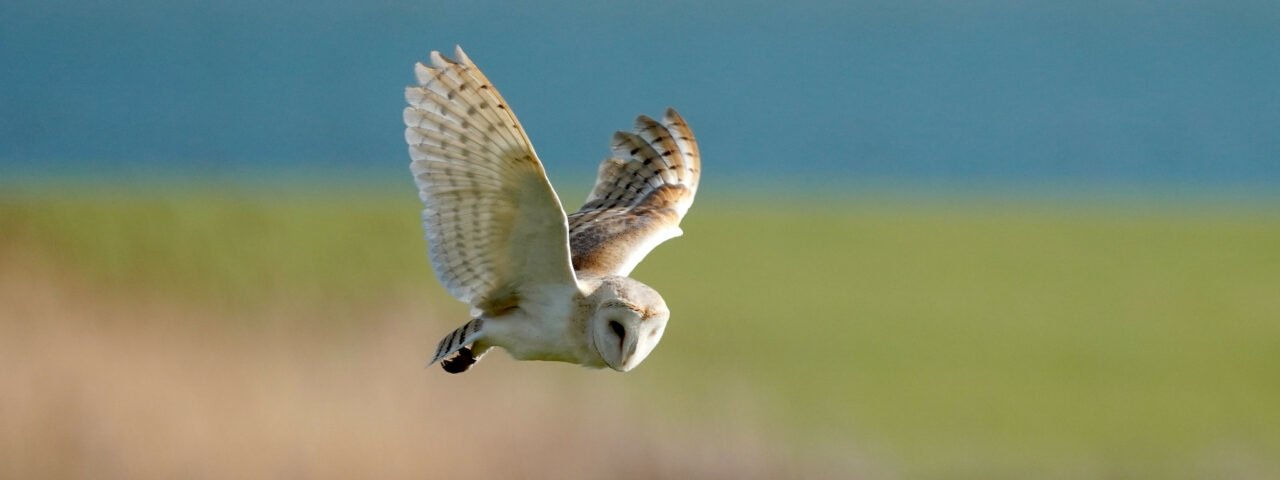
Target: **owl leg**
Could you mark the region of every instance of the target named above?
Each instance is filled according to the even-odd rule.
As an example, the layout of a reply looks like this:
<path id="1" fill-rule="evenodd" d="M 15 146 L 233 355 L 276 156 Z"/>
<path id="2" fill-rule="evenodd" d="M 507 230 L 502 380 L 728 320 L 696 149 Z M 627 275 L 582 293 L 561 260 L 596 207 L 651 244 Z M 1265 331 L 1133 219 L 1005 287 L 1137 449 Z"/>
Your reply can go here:
<path id="1" fill-rule="evenodd" d="M 467 370 L 470 366 L 476 362 L 476 358 L 470 348 L 464 347 L 455 353 L 453 357 L 446 359 L 441 362 L 442 368 L 446 371 L 453 374 L 461 373 Z"/>
<path id="2" fill-rule="evenodd" d="M 449 373 L 460 373 L 468 370 L 470 366 L 478 362 L 487 351 L 490 350 L 491 346 L 482 341 L 477 341 L 469 347 L 465 347 L 456 352 L 452 358 L 445 360 L 441 362 L 442 367 Z"/>

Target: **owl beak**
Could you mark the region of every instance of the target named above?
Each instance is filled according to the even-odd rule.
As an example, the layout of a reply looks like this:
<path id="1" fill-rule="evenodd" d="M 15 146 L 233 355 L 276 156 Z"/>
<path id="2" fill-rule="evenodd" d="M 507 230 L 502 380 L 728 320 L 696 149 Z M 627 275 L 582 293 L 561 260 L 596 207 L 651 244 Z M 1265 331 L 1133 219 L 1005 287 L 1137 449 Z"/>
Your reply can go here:
<path id="1" fill-rule="evenodd" d="M 635 348 L 634 344 L 624 343 L 624 344 L 616 365 L 608 365 L 613 369 L 620 372 L 624 372 L 628 371 L 634 367 L 632 360 L 634 359 Z"/>
<path id="2" fill-rule="evenodd" d="M 636 363 L 638 346 L 635 338 L 628 338 L 624 345 L 620 364 L 618 370 L 624 372 L 628 371 L 634 368 L 638 362 Z"/>

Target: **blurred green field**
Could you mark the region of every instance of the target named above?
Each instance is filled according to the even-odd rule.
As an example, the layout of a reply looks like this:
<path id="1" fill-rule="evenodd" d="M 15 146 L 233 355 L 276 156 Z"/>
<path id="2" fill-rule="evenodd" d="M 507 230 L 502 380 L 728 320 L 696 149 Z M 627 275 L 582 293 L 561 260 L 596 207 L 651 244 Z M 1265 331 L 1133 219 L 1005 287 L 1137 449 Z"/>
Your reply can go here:
<path id="1" fill-rule="evenodd" d="M 676 424 L 696 425 L 705 418 L 731 421 L 745 409 L 787 450 L 869 464 L 889 478 L 1274 478 L 1280 475 L 1280 218 L 1273 208 L 1070 206 L 1003 199 L 919 200 L 847 197 L 766 204 L 704 197 L 685 221 L 685 235 L 658 248 L 632 275 L 661 291 L 674 313 L 661 346 L 625 383 Z M 405 295 L 424 295 L 463 322 L 466 309 L 445 294 L 429 272 L 412 191 L 332 188 L 286 192 L 199 188 L 139 194 L 103 188 L 74 194 L 11 193 L 0 196 L 0 250 L 48 258 L 105 290 L 159 292 L 208 311 L 230 313 L 294 307 L 322 313 L 316 321 L 359 325 L 362 308 Z M 725 392 L 741 392 L 742 405 L 722 404 Z M 427 353 L 436 338 L 406 339 Z"/>

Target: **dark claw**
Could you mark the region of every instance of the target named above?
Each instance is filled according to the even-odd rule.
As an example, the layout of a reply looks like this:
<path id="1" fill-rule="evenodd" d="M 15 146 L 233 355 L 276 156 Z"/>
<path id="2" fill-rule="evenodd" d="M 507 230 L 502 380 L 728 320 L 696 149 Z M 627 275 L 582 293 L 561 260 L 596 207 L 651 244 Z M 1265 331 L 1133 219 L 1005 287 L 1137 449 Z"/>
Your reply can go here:
<path id="1" fill-rule="evenodd" d="M 442 368 L 446 371 L 453 374 L 461 373 L 467 370 L 472 364 L 477 363 L 470 348 L 464 347 L 456 352 L 454 356 L 441 362 Z"/>

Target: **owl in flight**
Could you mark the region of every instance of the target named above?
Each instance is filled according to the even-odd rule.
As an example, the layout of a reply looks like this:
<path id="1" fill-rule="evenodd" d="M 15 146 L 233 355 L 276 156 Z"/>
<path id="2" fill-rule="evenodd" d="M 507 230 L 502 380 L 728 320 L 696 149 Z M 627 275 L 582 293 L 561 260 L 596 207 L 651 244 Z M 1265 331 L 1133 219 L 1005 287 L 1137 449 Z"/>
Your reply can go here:
<path id="1" fill-rule="evenodd" d="M 407 87 L 404 118 L 412 172 L 425 208 L 422 216 L 430 261 L 440 282 L 453 296 L 470 305 L 473 318 L 440 341 L 432 358 L 452 374 L 464 371 L 492 347 L 502 347 L 518 360 L 560 361 L 627 372 L 643 361 L 660 339 L 671 312 L 655 290 L 627 276 L 640 260 L 659 243 L 682 234 L 678 224 L 694 200 L 700 176 L 700 161 L 696 139 L 683 119 L 669 108 L 660 122 L 643 115 L 637 118 L 633 133 L 617 131 L 612 138 L 613 157 L 603 160 L 593 189 L 579 211 L 567 216 L 524 130 L 502 96 L 459 47 L 453 60 L 432 51 L 429 65 L 415 65 L 418 86 Z"/>

